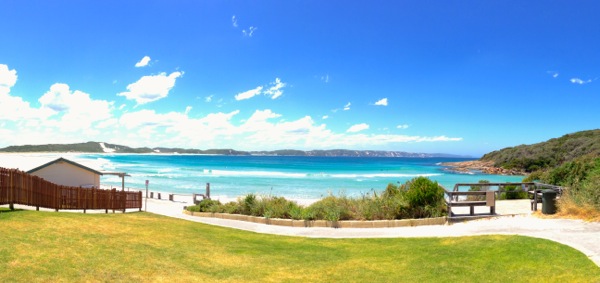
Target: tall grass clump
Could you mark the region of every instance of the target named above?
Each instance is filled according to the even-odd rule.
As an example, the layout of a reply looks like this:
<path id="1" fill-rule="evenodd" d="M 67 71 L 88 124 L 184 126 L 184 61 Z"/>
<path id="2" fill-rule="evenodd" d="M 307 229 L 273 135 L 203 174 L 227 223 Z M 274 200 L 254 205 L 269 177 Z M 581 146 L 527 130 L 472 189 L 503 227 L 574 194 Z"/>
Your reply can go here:
<path id="1" fill-rule="evenodd" d="M 355 201 L 343 195 L 338 197 L 330 195 L 310 205 L 307 209 L 310 212 L 306 214 L 314 219 L 331 221 L 348 220 L 352 219 L 351 211 Z M 312 220 L 310 219 L 304 219 L 307 220 Z"/>

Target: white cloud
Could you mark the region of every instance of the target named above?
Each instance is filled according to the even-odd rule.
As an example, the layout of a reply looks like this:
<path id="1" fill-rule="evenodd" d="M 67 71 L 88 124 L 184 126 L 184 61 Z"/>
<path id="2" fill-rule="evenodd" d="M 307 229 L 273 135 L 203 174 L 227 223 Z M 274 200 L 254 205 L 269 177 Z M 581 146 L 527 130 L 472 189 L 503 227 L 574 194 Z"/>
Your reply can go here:
<path id="1" fill-rule="evenodd" d="M 140 61 L 135 64 L 135 67 L 143 67 L 148 66 L 149 63 L 151 59 L 149 56 L 144 56 Z"/>
<path id="2" fill-rule="evenodd" d="M 254 89 L 250 90 L 240 93 L 235 96 L 235 99 L 239 101 L 239 100 L 243 100 L 248 99 L 260 94 L 262 92 L 263 86 L 259 86 Z"/>
<path id="3" fill-rule="evenodd" d="M 60 125 L 59 128 L 63 131 L 78 131 L 92 128 L 92 124 L 112 117 L 113 103 L 108 101 L 91 99 L 90 95 L 79 90 L 71 91 L 68 84 L 56 83 L 42 96 L 38 100 L 41 104 L 41 110 L 47 110 L 51 113 L 51 117 L 55 117 Z"/>
<path id="4" fill-rule="evenodd" d="M 281 78 L 276 78 L 274 83 L 273 81 L 271 84 L 271 87 L 265 91 L 264 92 L 265 95 L 269 96 L 273 99 L 278 99 L 276 98 L 280 97 L 283 93 L 282 87 L 283 89 L 286 85 L 286 83 L 284 83 L 279 79 Z"/>
<path id="5" fill-rule="evenodd" d="M 16 70 L 10 70 L 6 64 L 0 64 L 0 120 L 18 121 L 25 119 L 42 118 L 44 115 L 43 111 L 31 107 L 29 102 L 25 101 L 21 97 L 11 96 L 10 92 L 12 87 L 16 84 L 18 76 Z"/>
<path id="6" fill-rule="evenodd" d="M 403 124 L 399 125 L 395 128 L 401 129 L 405 129 L 409 128 L 409 125 L 407 124 Z"/>
<path id="7" fill-rule="evenodd" d="M 321 76 L 321 81 L 326 82 L 324 83 L 328 83 L 330 80 L 330 78 L 328 74 L 327 74 L 323 76 Z"/>
<path id="8" fill-rule="evenodd" d="M 188 115 L 191 110 L 192 110 L 192 107 L 191 106 L 187 106 L 184 113 L 186 115 Z"/>
<path id="9" fill-rule="evenodd" d="M 282 82 L 280 78 L 276 78 L 274 82 L 270 83 L 270 87 L 268 86 L 265 88 L 264 86 L 260 86 L 250 90 L 240 93 L 238 93 L 235 97 L 236 100 L 241 100 L 248 99 L 261 94 L 271 97 L 271 99 L 276 99 L 280 97 L 283 93 L 283 88 L 288 84 Z"/>
<path id="10" fill-rule="evenodd" d="M 252 37 L 254 32 L 259 28 L 252 26 L 251 26 L 247 29 L 249 30 L 242 30 L 243 35 L 248 37 Z"/>
<path id="11" fill-rule="evenodd" d="M 585 81 L 579 78 L 574 78 L 570 79 L 570 82 L 574 84 L 578 84 L 581 85 L 586 84 L 592 82 L 592 80 L 590 79 Z"/>
<path id="12" fill-rule="evenodd" d="M 350 133 L 354 133 L 369 129 L 369 125 L 365 123 L 360 123 L 362 124 L 356 124 L 350 127 L 346 132 Z"/>
<path id="13" fill-rule="evenodd" d="M 205 102 L 210 103 L 212 100 L 214 96 L 215 95 L 209 95 L 211 96 L 206 96 L 205 98 Z"/>
<path id="14" fill-rule="evenodd" d="M 8 95 L 10 91 L 10 87 L 11 88 L 16 84 L 17 78 L 16 70 L 9 70 L 8 66 L 4 64 L 0 64 L 0 95 Z"/>
<path id="15" fill-rule="evenodd" d="M 235 15 L 233 15 L 231 19 L 232 25 L 233 27 L 237 28 L 238 26 L 237 19 Z"/>
<path id="16" fill-rule="evenodd" d="M 374 105 L 381 106 L 387 106 L 388 104 L 388 100 L 387 98 L 383 98 L 378 101 L 374 103 L 376 104 Z"/>
<path id="17" fill-rule="evenodd" d="M 547 74 L 551 75 L 553 78 L 557 78 L 559 75 L 559 73 L 554 71 L 547 71 Z"/>
<path id="18" fill-rule="evenodd" d="M 167 97 L 169 92 L 175 85 L 176 79 L 182 76 L 183 72 L 176 71 L 167 76 L 165 72 L 152 76 L 144 76 L 134 83 L 128 85 L 127 88 L 128 92 L 117 93 L 117 95 L 126 97 L 127 99 L 136 101 L 138 105 L 155 101 Z"/>
<path id="19" fill-rule="evenodd" d="M 344 106 L 343 110 L 346 111 L 350 110 L 351 103 L 349 102 Z"/>
<path id="20" fill-rule="evenodd" d="M 329 118 L 329 116 L 327 115 L 325 115 L 321 117 L 323 118 L 321 119 L 325 120 Z"/>
<path id="21" fill-rule="evenodd" d="M 160 114 L 155 112 L 155 110 L 149 110 L 145 109 L 140 111 L 125 113 L 120 117 L 119 122 L 120 125 L 125 127 L 125 129 L 129 130 L 142 127 L 149 127 L 153 129 L 151 132 L 155 132 L 154 128 L 159 127 L 171 127 L 176 125 L 181 122 L 185 121 L 187 118 L 186 114 L 175 112 L 171 112 L 164 114 Z"/>

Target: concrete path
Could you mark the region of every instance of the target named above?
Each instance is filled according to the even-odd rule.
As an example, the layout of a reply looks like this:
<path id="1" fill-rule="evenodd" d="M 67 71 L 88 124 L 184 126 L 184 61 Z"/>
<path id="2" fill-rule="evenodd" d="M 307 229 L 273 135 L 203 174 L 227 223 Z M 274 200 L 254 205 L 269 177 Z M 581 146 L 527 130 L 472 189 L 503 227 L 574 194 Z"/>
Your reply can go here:
<path id="1" fill-rule="evenodd" d="M 480 235 L 521 235 L 552 240 L 572 247 L 580 251 L 590 258 L 593 262 L 600 266 L 600 223 L 566 219 L 544 219 L 533 216 L 529 213 L 529 202 L 515 201 L 499 202 L 497 212 L 506 216 L 455 223 L 450 225 L 441 225 L 391 228 L 320 228 L 316 227 L 304 228 L 269 225 L 233 220 L 200 217 L 187 215 L 182 213 L 183 207 L 191 204 L 187 201 L 171 201 L 148 199 L 148 212 L 196 222 L 266 234 L 320 238 L 383 238 L 406 237 L 454 237 Z M 524 214 L 510 215 L 516 211 Z"/>

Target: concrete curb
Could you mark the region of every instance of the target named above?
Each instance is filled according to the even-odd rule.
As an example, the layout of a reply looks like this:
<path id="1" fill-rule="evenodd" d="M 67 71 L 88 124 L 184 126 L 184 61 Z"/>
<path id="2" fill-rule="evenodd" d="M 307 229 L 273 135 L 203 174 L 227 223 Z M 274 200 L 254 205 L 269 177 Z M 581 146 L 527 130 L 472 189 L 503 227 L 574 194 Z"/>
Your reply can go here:
<path id="1" fill-rule="evenodd" d="M 386 220 L 360 221 L 353 220 L 337 221 L 313 220 L 298 220 L 260 217 L 236 214 L 201 212 L 191 212 L 184 209 L 183 213 L 189 215 L 197 217 L 204 217 L 243 221 L 269 225 L 292 227 L 318 227 L 341 228 L 383 228 L 404 227 L 408 227 L 430 225 L 445 225 L 448 221 L 447 217 L 443 217 L 420 219 Z"/>

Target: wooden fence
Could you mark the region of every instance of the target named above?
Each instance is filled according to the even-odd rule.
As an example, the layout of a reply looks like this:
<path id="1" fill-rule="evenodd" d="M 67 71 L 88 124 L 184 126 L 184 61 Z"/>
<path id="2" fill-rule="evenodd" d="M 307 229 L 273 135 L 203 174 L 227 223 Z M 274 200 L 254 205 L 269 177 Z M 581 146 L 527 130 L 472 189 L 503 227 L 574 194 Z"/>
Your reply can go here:
<path id="1" fill-rule="evenodd" d="M 58 210 L 83 210 L 84 212 L 89 209 L 96 210 L 102 209 L 107 210 L 115 210 L 138 209 L 142 209 L 142 192 L 135 192 L 117 191 L 116 189 L 106 190 L 91 188 L 72 187 L 59 185 L 49 182 L 37 176 L 34 176 L 15 169 L 10 169 L 0 168 L 0 205 L 9 204 L 18 204 L 36 207 L 38 209 L 40 207 Z"/>

